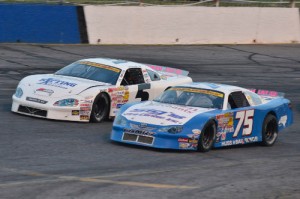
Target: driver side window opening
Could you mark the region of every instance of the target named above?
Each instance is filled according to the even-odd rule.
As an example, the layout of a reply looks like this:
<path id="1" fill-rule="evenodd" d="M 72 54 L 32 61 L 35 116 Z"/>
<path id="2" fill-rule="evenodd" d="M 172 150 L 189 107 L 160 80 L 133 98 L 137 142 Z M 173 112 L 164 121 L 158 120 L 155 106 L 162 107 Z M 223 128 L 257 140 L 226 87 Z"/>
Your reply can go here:
<path id="1" fill-rule="evenodd" d="M 121 83 L 121 85 L 132 85 L 145 83 L 144 78 L 142 72 L 143 71 L 139 68 L 130 68 L 129 70 L 128 68 Z"/>
<path id="2" fill-rule="evenodd" d="M 237 108 L 246 107 L 250 106 L 249 103 L 246 98 L 242 91 L 236 91 L 238 92 L 233 92 L 229 95 L 228 100 L 228 109 L 233 109 Z"/>

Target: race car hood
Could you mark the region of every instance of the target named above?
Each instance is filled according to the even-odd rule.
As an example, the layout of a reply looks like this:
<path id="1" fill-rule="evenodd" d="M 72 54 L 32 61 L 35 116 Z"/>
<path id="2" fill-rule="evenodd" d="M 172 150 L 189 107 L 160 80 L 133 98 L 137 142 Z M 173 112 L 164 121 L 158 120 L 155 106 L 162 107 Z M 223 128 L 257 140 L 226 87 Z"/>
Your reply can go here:
<path id="1" fill-rule="evenodd" d="M 31 94 L 51 97 L 56 98 L 57 98 L 70 95 L 74 95 L 79 94 L 79 93 L 92 87 L 99 86 L 109 86 L 110 84 L 79 78 L 65 76 L 49 74 L 45 74 L 47 75 L 35 75 L 29 76 L 27 77 L 22 80 L 20 86 L 29 94 Z"/>
<path id="2" fill-rule="evenodd" d="M 158 125 L 168 126 L 169 125 L 183 125 L 191 119 L 197 115 L 203 113 L 211 111 L 216 109 L 201 108 L 197 107 L 184 106 L 172 104 L 161 103 L 152 101 L 148 101 L 148 102 L 136 104 L 132 106 L 125 110 L 122 114 L 126 119 L 135 121 L 136 122 Z"/>

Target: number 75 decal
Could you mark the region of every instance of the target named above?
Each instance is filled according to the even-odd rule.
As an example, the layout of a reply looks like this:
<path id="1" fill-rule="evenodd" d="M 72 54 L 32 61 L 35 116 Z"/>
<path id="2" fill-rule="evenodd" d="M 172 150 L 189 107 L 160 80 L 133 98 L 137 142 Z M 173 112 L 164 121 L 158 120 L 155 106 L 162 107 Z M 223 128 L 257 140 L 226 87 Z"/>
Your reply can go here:
<path id="1" fill-rule="evenodd" d="M 233 137 L 237 137 L 240 130 L 243 124 L 243 128 L 242 135 L 245 136 L 251 135 L 252 131 L 253 123 L 254 110 L 253 109 L 251 110 L 240 111 L 236 113 L 235 119 L 237 119 L 239 120 L 233 135 Z"/>

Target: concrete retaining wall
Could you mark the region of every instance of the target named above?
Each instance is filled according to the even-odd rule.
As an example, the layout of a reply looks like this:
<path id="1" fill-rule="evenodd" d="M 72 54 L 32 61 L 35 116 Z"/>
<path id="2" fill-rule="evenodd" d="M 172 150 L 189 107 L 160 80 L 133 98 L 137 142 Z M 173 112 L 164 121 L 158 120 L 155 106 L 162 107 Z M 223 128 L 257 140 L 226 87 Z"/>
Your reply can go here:
<path id="1" fill-rule="evenodd" d="M 299 9 L 295 8 L 273 8 L 219 7 L 143 7 L 93 6 L 85 6 L 84 11 L 87 24 L 88 39 L 91 44 L 189 44 L 214 44 L 235 43 L 239 44 L 258 43 L 292 43 L 300 41 L 300 32 Z"/>
<path id="2" fill-rule="evenodd" d="M 0 42 L 52 43 L 61 43 L 68 44 L 79 43 L 102 44 L 223 44 L 276 43 L 293 43 L 300 42 L 300 30 L 299 9 L 295 8 L 269 8 L 225 7 L 167 7 L 155 6 L 151 7 L 129 6 L 83 6 L 61 5 L 33 4 L 0 4 Z"/>

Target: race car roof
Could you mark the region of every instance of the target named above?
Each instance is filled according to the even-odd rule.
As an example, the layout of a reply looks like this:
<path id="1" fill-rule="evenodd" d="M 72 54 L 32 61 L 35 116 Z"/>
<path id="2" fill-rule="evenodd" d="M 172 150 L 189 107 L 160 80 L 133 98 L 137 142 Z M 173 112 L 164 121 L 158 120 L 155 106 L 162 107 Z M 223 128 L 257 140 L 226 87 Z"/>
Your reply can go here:
<path id="1" fill-rule="evenodd" d="M 180 87 L 190 87 L 195 88 L 206 89 L 218 91 L 222 92 L 226 94 L 228 94 L 234 91 L 240 91 L 249 90 L 247 89 L 235 86 L 223 84 L 220 84 L 208 82 L 193 82 L 191 83 L 180 85 Z"/>
<path id="2" fill-rule="evenodd" d="M 93 62 L 110 66 L 122 69 L 123 70 L 125 70 L 129 68 L 138 67 L 144 67 L 149 68 L 144 64 L 139 63 L 123 60 L 118 59 L 102 58 L 91 58 L 87 59 L 79 60 L 81 61 L 88 61 Z"/>

